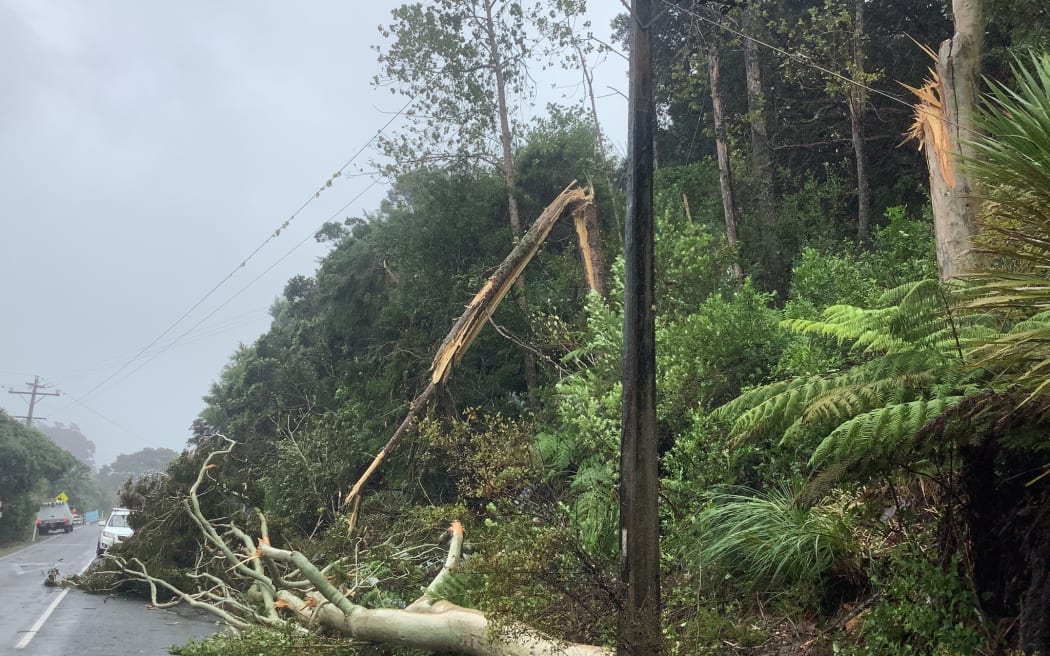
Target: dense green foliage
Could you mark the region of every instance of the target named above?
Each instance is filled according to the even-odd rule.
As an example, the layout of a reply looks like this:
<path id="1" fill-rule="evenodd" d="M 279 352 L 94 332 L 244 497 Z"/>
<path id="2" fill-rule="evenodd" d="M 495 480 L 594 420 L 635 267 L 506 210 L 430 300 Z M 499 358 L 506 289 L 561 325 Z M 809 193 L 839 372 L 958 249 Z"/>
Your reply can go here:
<path id="1" fill-rule="evenodd" d="M 29 538 L 33 533 L 34 521 L 40 502 L 52 499 L 62 491 L 70 498 L 70 506 L 90 509 L 96 507 L 99 501 L 97 488 L 87 466 L 35 429 L 29 428 L 0 411 L 0 498 L 3 502 L 3 516 L 0 520 L 0 545 Z"/>
<path id="2" fill-rule="evenodd" d="M 942 2 L 870 1 L 864 38 L 855 40 L 849 2 L 748 3 L 767 39 L 819 59 L 847 77 L 824 80 L 801 60 L 779 61 L 763 50 L 761 66 L 785 73 L 767 78 L 766 98 L 774 130 L 775 180 L 763 180 L 750 169 L 745 81 L 738 53 L 725 53 L 732 139 L 743 222 L 739 246 L 727 244 L 707 116 L 698 45 L 720 13 L 708 3 L 677 4 L 662 15 L 657 42 L 661 164 L 655 188 L 657 349 L 665 634 L 670 654 L 783 653 L 782 648 L 858 654 L 1034 652 L 1045 644 L 1050 591 L 1045 545 L 1050 538 L 1050 452 L 1045 441 L 1050 330 L 1048 288 L 1050 59 L 1003 68 L 1003 53 L 1046 39 L 1046 29 L 990 30 L 990 70 L 1003 73 L 988 103 L 974 171 L 986 186 L 984 251 L 990 268 L 966 283 L 937 283 L 933 230 L 925 209 L 925 175 L 914 152 L 895 148 L 910 118 L 892 100 L 872 93 L 867 143 L 876 220 L 868 239 L 856 240 L 857 190 L 848 143 L 847 81 L 879 84 L 894 76 L 916 81 L 929 63 L 905 35 L 930 44 L 950 33 Z M 164 476 L 143 478 L 121 491 L 138 531 L 120 553 L 141 557 L 157 573 L 183 586 L 202 544 L 179 501 L 222 432 L 238 446 L 203 479 L 203 512 L 255 529 L 254 507 L 268 515 L 273 541 L 325 562 L 352 556 L 331 575 L 365 605 L 405 606 L 441 565 L 440 535 L 450 519 L 464 522 L 472 554 L 441 595 L 572 640 L 610 644 L 622 592 L 617 581 L 622 267 L 612 162 L 599 157 L 592 128 L 562 109 L 517 136 L 516 192 L 527 223 L 573 178 L 595 185 L 611 291 L 606 299 L 587 291 L 572 226 L 559 225 L 528 270 L 525 304 L 503 303 L 429 411 L 371 481 L 352 521 L 342 497 L 392 432 L 427 379 L 430 360 L 451 323 L 512 246 L 505 180 L 495 168 L 472 162 L 398 169 L 388 198 L 371 216 L 325 227 L 317 237 L 331 247 L 313 275 L 292 278 L 273 307 L 270 330 L 232 355 L 207 398 L 191 449 L 174 460 Z M 256 631 L 185 647 L 185 654 L 367 651 L 292 635 Z M 776 187 L 775 234 L 764 234 L 755 196 L 765 181 Z M 1010 25 L 1037 10 L 1020 1 L 989 2 L 989 11 Z M 539 404 L 530 408 L 522 355 L 535 355 Z M 854 45 L 870 50 L 864 71 L 848 56 Z M 729 268 L 738 256 L 748 277 L 738 285 Z M 769 239 L 784 267 L 775 270 Z"/>

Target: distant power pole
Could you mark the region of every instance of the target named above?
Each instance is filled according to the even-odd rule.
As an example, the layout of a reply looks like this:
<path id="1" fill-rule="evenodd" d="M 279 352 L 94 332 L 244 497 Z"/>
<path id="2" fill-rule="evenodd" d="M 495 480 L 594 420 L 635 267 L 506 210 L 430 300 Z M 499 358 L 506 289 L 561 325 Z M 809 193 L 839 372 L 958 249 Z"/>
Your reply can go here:
<path id="1" fill-rule="evenodd" d="M 41 384 L 39 380 L 39 376 L 35 376 L 33 383 L 26 383 L 26 386 L 31 388 L 30 391 L 25 391 L 9 390 L 9 393 L 30 397 L 29 402 L 29 408 L 26 416 L 15 416 L 14 418 L 26 420 L 26 425 L 31 426 L 34 418 L 43 420 L 47 417 L 34 417 L 34 410 L 38 397 L 49 396 L 60 396 L 59 391 L 51 392 L 41 391 L 47 389 L 51 386 Z"/>

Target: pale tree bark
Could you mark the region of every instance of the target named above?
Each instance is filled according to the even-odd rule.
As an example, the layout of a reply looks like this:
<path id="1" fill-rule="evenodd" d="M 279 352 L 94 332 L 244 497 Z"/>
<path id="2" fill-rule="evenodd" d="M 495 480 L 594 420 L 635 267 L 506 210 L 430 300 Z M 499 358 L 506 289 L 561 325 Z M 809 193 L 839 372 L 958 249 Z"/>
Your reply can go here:
<path id="1" fill-rule="evenodd" d="M 612 651 L 601 647 L 561 641 L 521 624 L 492 625 L 484 613 L 440 599 L 441 585 L 461 563 L 464 532 L 459 521 L 451 523 L 448 552 L 443 567 L 417 600 L 404 608 L 367 608 L 351 601 L 357 591 L 331 579 L 335 563 L 319 568 L 302 553 L 271 546 L 265 515 L 256 511 L 261 533 L 257 538 L 230 522 L 210 519 L 203 514 L 197 495 L 202 484 L 218 470 L 222 457 L 232 452 L 236 443 L 224 437 L 225 447 L 208 454 L 187 497 L 185 506 L 208 546 L 199 556 L 197 569 L 188 576 L 197 582 L 196 590 L 183 590 L 151 574 L 140 560 L 113 557 L 127 577 L 148 586 L 153 605 L 161 608 L 183 603 L 212 613 L 228 625 L 241 629 L 256 625 L 278 629 L 291 624 L 310 631 L 323 630 L 370 643 L 476 656 L 611 656 Z"/>
<path id="2" fill-rule="evenodd" d="M 984 25 L 981 0 L 952 0 L 956 34 L 940 45 L 933 78 L 922 88 L 912 90 L 920 97 L 916 107 L 916 119 L 911 134 L 920 140 L 928 164 L 940 279 L 948 281 L 975 270 L 976 259 L 971 250 L 977 209 L 973 183 L 966 171 L 959 166 L 962 161 L 976 155 L 966 142 L 974 135 L 980 64 L 983 48 L 983 31 Z"/>
<path id="3" fill-rule="evenodd" d="M 501 167 L 506 187 L 510 224 L 515 238 L 523 231 L 517 200 L 517 191 L 514 167 L 513 140 L 511 130 L 504 72 L 504 62 L 497 41 L 495 29 L 494 6 L 499 0 L 483 0 L 485 14 L 483 24 L 489 56 L 496 83 L 497 109 L 500 125 Z M 538 391 L 537 366 L 532 353 L 526 350 L 523 356 L 523 365 L 530 408 L 537 408 L 539 402 Z M 525 280 L 519 277 L 515 284 L 515 301 L 526 316 L 528 312 L 528 304 L 525 294 Z"/>
<path id="4" fill-rule="evenodd" d="M 786 291 L 786 284 L 777 236 L 777 209 L 773 160 L 769 137 L 767 100 L 763 80 L 761 51 L 753 38 L 745 38 L 743 42 L 744 50 L 746 85 L 751 142 L 751 154 L 754 183 L 757 189 L 756 204 L 758 219 L 762 235 L 763 264 L 772 287 L 781 291 Z M 747 36 L 755 37 L 762 34 L 761 25 L 761 11 L 758 0 L 752 0 L 745 9 L 743 16 L 743 31 Z"/>
<path id="5" fill-rule="evenodd" d="M 582 206 L 573 212 L 574 222 L 582 257 L 587 283 L 589 288 L 605 299 L 607 295 L 606 264 L 603 249 L 601 244 L 597 210 L 593 202 Z"/>
<path id="6" fill-rule="evenodd" d="M 510 223 L 515 235 L 521 233 L 522 227 L 516 196 L 516 184 L 514 166 L 513 139 L 511 129 L 504 71 L 504 62 L 497 42 L 493 9 L 498 0 L 484 0 L 484 8 L 485 14 L 483 23 L 490 62 L 495 80 L 497 109 L 500 126 L 501 170 L 506 186 Z"/>
<path id="7" fill-rule="evenodd" d="M 732 266 L 734 277 L 738 285 L 743 283 L 744 273 L 740 263 L 739 248 L 739 224 L 738 213 L 734 195 L 731 165 L 727 140 L 727 130 L 724 112 L 721 77 L 720 40 L 717 34 L 711 34 L 708 49 L 709 71 L 716 150 L 719 172 L 719 181 L 726 228 L 727 241 L 736 252 Z"/>
<path id="8" fill-rule="evenodd" d="M 855 156 L 858 206 L 857 241 L 863 243 L 869 242 L 872 220 L 871 213 L 870 184 L 866 153 L 864 127 L 866 116 L 867 94 L 866 89 L 862 86 L 855 84 L 848 91 L 848 103 L 851 127 L 851 138 Z M 865 53 L 864 12 L 865 0 L 855 0 L 853 31 L 853 69 L 854 77 L 863 83 L 865 67 Z"/>

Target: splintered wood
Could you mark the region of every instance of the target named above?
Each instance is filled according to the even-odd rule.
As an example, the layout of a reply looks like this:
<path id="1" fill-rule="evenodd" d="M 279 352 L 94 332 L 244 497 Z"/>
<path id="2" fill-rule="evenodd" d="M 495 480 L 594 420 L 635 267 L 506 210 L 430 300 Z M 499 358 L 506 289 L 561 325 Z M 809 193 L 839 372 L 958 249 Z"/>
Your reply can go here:
<path id="1" fill-rule="evenodd" d="M 344 506 L 355 499 L 374 472 L 401 440 L 417 417 L 424 411 L 436 394 L 438 388 L 447 381 L 453 370 L 527 265 L 532 260 L 556 223 L 568 211 L 575 214 L 578 234 L 583 229 L 581 244 L 589 286 L 600 293 L 604 292 L 600 283 L 601 277 L 594 253 L 601 250 L 593 247 L 597 243 L 593 226 L 596 226 L 593 191 L 580 188 L 574 180 L 541 214 L 470 302 L 438 349 L 432 363 L 430 381 L 422 393 L 413 400 L 405 417 L 388 442 L 380 451 L 344 499 Z"/>
<path id="2" fill-rule="evenodd" d="M 907 134 L 907 139 L 918 141 L 920 150 L 925 149 L 931 176 L 939 174 L 947 188 L 954 187 L 954 170 L 952 158 L 952 143 L 943 101 L 944 91 L 940 76 L 935 69 L 931 68 L 927 79 L 921 87 L 916 88 L 905 84 L 901 84 L 918 98 L 914 106 L 915 119 Z M 929 47 L 919 44 L 921 48 L 936 61 L 938 55 Z"/>

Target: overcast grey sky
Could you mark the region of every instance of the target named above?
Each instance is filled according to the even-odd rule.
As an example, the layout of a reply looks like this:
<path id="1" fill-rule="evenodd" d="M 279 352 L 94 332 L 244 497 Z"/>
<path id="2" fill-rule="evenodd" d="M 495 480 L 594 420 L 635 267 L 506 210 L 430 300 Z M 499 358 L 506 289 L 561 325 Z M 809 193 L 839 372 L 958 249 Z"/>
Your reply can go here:
<path id="1" fill-rule="evenodd" d="M 365 177 L 341 177 L 244 265 L 238 266 L 396 113 L 404 100 L 369 85 L 377 67 L 372 47 L 396 2 L 248 2 L 101 0 L 0 0 L 0 279 L 4 294 L 0 324 L 0 405 L 14 415 L 26 414 L 25 399 L 6 390 L 24 390 L 35 374 L 63 396 L 41 399 L 35 413 L 51 422 L 75 423 L 96 445 L 96 464 L 109 464 L 117 455 L 149 447 L 182 448 L 209 387 L 239 343 L 251 343 L 269 327 L 268 308 L 292 275 L 312 275 L 322 251 L 310 237 L 322 222 L 375 210 L 387 189 Z M 612 54 L 597 69 L 601 119 L 615 145 L 625 143 L 626 102 L 608 86 L 626 94 L 626 61 Z M 623 6 L 614 0 L 591 0 L 590 16 L 598 36 L 608 39 L 608 22 Z M 578 102 L 577 77 L 564 73 L 560 79 L 538 78 L 541 88 L 556 84 Z M 161 338 L 162 334 L 231 273 L 235 272 L 215 293 Z M 367 151 L 358 161 L 363 166 L 375 154 Z"/>

